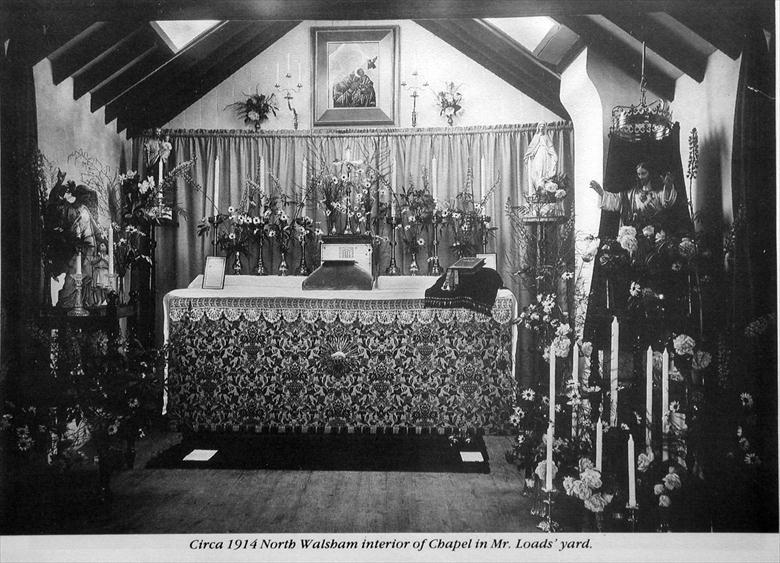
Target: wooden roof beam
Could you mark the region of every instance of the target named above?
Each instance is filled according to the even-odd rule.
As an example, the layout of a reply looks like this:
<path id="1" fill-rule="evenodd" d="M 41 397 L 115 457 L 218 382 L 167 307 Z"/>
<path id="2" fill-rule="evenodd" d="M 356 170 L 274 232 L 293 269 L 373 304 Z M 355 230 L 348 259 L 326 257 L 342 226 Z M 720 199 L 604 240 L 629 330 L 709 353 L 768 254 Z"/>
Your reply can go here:
<path id="1" fill-rule="evenodd" d="M 588 18 L 583 16 L 561 16 L 554 18 L 568 27 L 582 38 L 588 47 L 598 52 L 630 76 L 635 78 L 639 81 L 641 74 L 641 54 L 628 49 L 617 37 Z M 675 80 L 664 72 L 646 61 L 645 70 L 645 75 L 650 89 L 668 101 L 673 101 L 675 93 Z"/>
<path id="2" fill-rule="evenodd" d="M 708 57 L 699 53 L 694 49 L 680 40 L 675 34 L 669 31 L 656 21 L 643 15 L 610 14 L 606 16 L 608 20 L 639 41 L 644 42 L 647 47 L 698 82 L 703 80 L 707 65 Z"/>

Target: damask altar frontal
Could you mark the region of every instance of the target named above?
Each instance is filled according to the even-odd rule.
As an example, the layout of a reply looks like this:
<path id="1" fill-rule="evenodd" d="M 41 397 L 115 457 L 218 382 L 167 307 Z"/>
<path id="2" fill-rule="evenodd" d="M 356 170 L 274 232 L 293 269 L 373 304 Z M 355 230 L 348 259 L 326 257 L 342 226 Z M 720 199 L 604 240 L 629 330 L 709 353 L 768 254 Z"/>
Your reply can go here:
<path id="1" fill-rule="evenodd" d="M 170 349 L 168 369 L 168 413 L 185 428 L 196 431 L 331 431 L 335 429 L 358 432 L 425 431 L 441 432 L 469 428 L 497 431 L 508 418 L 514 400 L 514 365 L 516 300 L 509 290 L 499 290 L 491 317 L 464 309 L 424 308 L 424 291 L 436 278 L 394 279 L 391 288 L 366 291 L 301 291 L 301 277 L 227 276 L 224 290 L 202 290 L 199 276 L 187 289 L 171 291 L 165 298 L 165 330 Z"/>

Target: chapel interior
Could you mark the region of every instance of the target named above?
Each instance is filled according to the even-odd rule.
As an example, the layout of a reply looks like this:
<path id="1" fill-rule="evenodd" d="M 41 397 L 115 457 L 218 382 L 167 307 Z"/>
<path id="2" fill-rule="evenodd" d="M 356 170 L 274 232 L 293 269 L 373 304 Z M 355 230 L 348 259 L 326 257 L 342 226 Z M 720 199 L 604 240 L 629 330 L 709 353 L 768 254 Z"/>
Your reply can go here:
<path id="1" fill-rule="evenodd" d="M 0 298 L 0 535 L 64 534 L 530 532 L 778 532 L 775 88 L 776 4 L 769 1 L 380 1 L 62 2 L 9 0 L 0 5 Z"/>

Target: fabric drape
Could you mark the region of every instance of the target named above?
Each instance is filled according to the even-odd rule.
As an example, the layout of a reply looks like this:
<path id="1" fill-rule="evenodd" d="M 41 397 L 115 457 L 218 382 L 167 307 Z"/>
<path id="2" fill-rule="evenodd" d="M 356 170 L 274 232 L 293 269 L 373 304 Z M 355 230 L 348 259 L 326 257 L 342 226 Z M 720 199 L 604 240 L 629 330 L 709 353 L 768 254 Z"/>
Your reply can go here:
<path id="1" fill-rule="evenodd" d="M 286 194 L 300 193 L 302 185 L 302 161 L 307 160 L 309 177 L 343 158 L 348 147 L 352 159 L 365 158 L 383 174 L 389 175 L 395 159 L 397 173 L 396 184 L 398 192 L 411 183 L 419 187 L 423 173 L 430 173 L 432 159 L 436 157 L 438 177 L 437 196 L 456 205 L 457 194 L 468 190 L 468 169 L 472 171 L 474 196 L 479 199 L 482 158 L 485 164 L 486 192 L 495 184 L 495 192 L 487 199 L 487 213 L 499 230 L 486 251 L 496 252 L 499 272 L 505 284 L 517 296 L 521 307 L 528 304 L 530 297 L 511 274 L 519 268 L 520 250 L 512 240 L 512 229 L 504 210 L 506 204 L 517 206 L 525 203 L 528 183 L 524 157 L 538 124 L 457 128 L 321 130 L 305 131 L 268 131 L 167 130 L 173 148 L 169 167 L 191 159 L 196 161 L 191 175 L 198 189 L 180 182 L 175 203 L 189 212 L 190 218 L 174 229 L 161 229 L 158 233 L 157 258 L 171 267 L 158 270 L 158 296 L 178 287 L 185 287 L 203 268 L 205 258 L 211 251 L 210 242 L 196 235 L 196 225 L 204 217 L 214 214 L 213 206 L 215 159 L 219 158 L 219 210 L 224 214 L 230 205 L 238 206 L 247 179 L 257 177 L 259 158 L 263 158 L 267 172 L 276 178 Z M 570 122 L 546 123 L 546 129 L 559 156 L 558 171 L 573 177 L 573 136 Z M 451 236 L 445 232 L 438 252 L 444 268 L 457 258 L 449 247 Z M 306 203 L 306 213 L 325 230 L 327 221 L 322 210 L 311 200 Z M 146 136 L 134 141 L 134 168 L 143 170 L 143 146 Z M 397 265 L 407 274 L 410 255 L 399 245 L 396 251 Z M 389 263 L 389 244 L 377 249 L 380 275 Z M 278 249 L 264 254 L 266 264 L 275 274 L 279 263 Z M 257 265 L 257 251 L 248 260 L 242 259 L 244 273 L 250 273 Z M 299 248 L 295 244 L 287 262 L 293 268 L 300 261 Z M 427 271 L 427 255 L 424 251 L 417 259 L 423 274 Z M 387 225 L 378 225 L 372 231 L 383 236 L 389 236 Z M 269 175 L 265 186 L 271 186 Z"/>

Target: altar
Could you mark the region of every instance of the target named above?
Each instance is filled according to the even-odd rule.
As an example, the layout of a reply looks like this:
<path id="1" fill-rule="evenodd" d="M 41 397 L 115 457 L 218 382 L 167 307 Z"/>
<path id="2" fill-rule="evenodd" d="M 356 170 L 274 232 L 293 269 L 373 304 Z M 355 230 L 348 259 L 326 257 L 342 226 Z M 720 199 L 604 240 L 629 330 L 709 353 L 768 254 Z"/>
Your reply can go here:
<path id="1" fill-rule="evenodd" d="M 491 316 L 460 308 L 425 308 L 424 292 L 437 279 L 432 277 L 379 277 L 379 286 L 367 291 L 306 291 L 301 288 L 302 277 L 250 276 L 227 276 L 223 290 L 202 290 L 200 275 L 185 289 L 174 290 L 164 297 L 165 336 L 168 347 L 167 410 L 170 417 L 189 431 L 293 432 L 444 432 L 475 428 L 489 433 L 501 430 L 511 412 L 515 396 L 514 367 L 516 301 L 510 290 L 499 289 Z"/>

